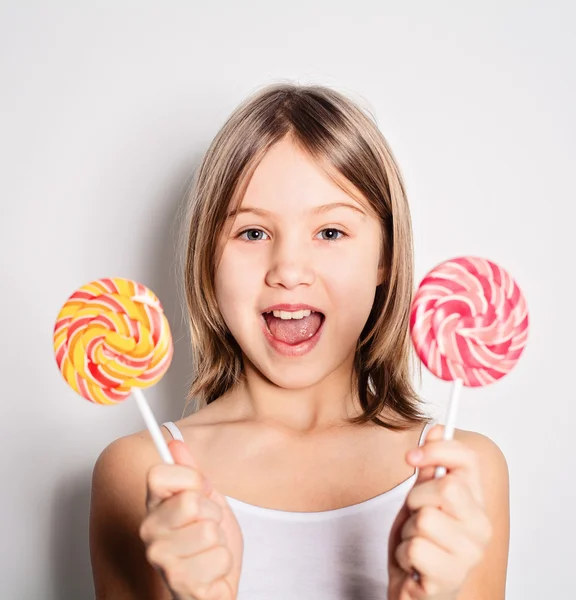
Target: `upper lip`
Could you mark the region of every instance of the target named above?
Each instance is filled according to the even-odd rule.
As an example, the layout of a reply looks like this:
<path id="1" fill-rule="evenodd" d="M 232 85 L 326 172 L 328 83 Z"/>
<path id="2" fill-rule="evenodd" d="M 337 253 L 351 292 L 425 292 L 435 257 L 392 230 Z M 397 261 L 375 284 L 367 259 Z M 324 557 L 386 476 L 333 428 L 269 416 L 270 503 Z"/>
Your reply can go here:
<path id="1" fill-rule="evenodd" d="M 262 311 L 265 313 L 276 311 L 280 311 L 293 312 L 303 310 L 308 310 L 319 313 L 323 314 L 321 310 L 313 306 L 305 304 L 290 304 L 285 303 L 281 304 L 277 304 L 270 306 Z"/>

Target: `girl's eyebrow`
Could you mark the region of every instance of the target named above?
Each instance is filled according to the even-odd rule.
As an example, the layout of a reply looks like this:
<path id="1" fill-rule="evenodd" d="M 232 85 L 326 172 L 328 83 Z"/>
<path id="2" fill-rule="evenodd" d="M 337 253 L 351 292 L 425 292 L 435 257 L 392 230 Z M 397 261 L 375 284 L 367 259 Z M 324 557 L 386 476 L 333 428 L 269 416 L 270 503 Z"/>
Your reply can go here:
<path id="1" fill-rule="evenodd" d="M 367 214 L 359 207 L 349 203 L 341 202 L 335 202 L 314 207 L 308 211 L 312 214 L 321 214 L 337 208 L 347 208 L 357 212 L 363 216 Z M 273 216 L 273 213 L 264 209 L 246 206 L 228 212 L 227 219 L 235 217 L 239 214 L 248 213 L 252 213 L 264 217 L 269 217 Z"/>

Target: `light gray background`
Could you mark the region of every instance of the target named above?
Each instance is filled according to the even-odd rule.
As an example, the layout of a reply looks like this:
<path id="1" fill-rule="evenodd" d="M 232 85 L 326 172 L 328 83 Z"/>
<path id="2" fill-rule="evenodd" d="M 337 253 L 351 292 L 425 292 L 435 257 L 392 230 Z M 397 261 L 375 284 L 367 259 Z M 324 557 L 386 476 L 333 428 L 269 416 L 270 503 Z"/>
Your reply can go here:
<path id="1" fill-rule="evenodd" d="M 418 278 L 441 260 L 465 253 L 494 259 L 512 272 L 527 296 L 532 319 L 529 346 L 514 373 L 489 389 L 464 391 L 458 425 L 490 435 L 505 451 L 511 472 L 512 533 L 508 590 L 509 600 L 565 599 L 573 592 L 576 489 L 574 447 L 574 263 L 575 70 L 574 5 L 570 2 L 379 2 L 355 1 L 341 7 L 333 2 L 240 3 L 152 2 L 2 2 L 0 9 L 0 235 L 2 338 L 0 361 L 3 402 L 0 463 L 0 599 L 80 599 L 93 597 L 86 536 L 91 468 L 100 451 L 113 439 L 143 428 L 134 402 L 111 408 L 93 406 L 66 388 L 52 357 L 52 327 L 62 302 L 80 285 L 103 276 L 127 276 L 148 285 L 162 298 L 176 338 L 176 357 L 167 377 L 147 395 L 159 420 L 180 418 L 189 370 L 188 344 L 176 295 L 175 242 L 179 226 L 177 212 L 192 173 L 223 120 L 248 93 L 275 80 L 331 84 L 373 110 L 398 159 L 405 176 L 413 210 Z M 422 394 L 441 412 L 449 393 L 449 385 L 424 375 Z"/>

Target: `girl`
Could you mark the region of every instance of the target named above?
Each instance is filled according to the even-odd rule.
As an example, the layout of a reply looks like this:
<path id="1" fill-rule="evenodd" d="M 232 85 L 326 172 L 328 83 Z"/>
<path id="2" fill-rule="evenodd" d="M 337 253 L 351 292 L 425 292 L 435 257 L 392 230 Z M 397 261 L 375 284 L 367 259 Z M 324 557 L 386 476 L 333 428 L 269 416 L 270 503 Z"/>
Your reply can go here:
<path id="1" fill-rule="evenodd" d="M 508 546 L 508 476 L 505 460 L 496 445 L 482 435 L 458 430 L 453 441 L 442 441 L 442 428 L 431 424 L 410 384 L 408 323 L 413 286 L 411 224 L 403 182 L 388 145 L 372 119 L 346 97 L 326 87 L 274 84 L 250 96 L 223 125 L 200 165 L 191 198 L 184 278 L 195 363 L 190 396 L 198 400 L 196 413 L 164 428 L 177 465 L 162 465 L 147 432 L 118 439 L 103 452 L 94 470 L 91 515 L 91 554 L 97 598 L 209 600 L 501 600 L 504 596 Z M 448 473 L 442 480 L 433 477 L 435 465 L 445 465 Z"/>

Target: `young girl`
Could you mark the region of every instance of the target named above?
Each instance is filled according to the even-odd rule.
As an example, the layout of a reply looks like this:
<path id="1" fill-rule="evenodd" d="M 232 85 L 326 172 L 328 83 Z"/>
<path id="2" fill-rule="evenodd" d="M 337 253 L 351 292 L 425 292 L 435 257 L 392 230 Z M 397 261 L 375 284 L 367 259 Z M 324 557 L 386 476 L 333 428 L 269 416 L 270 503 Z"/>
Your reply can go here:
<path id="1" fill-rule="evenodd" d="M 177 465 L 161 465 L 151 438 L 144 432 L 117 440 L 101 454 L 94 471 L 91 517 L 91 553 L 97 599 L 280 600 L 499 600 L 504 597 L 508 547 L 508 475 L 505 460 L 495 444 L 479 434 L 457 430 L 454 441 L 442 441 L 442 427 L 432 426 L 410 384 L 409 312 L 413 288 L 411 223 L 403 182 L 388 145 L 372 119 L 342 94 L 321 86 L 274 84 L 250 96 L 230 117 L 212 143 L 199 169 L 192 194 L 184 276 L 195 369 L 190 395 L 198 400 L 199 411 L 164 428 Z M 444 479 L 433 478 L 436 464 L 448 468 Z"/>

